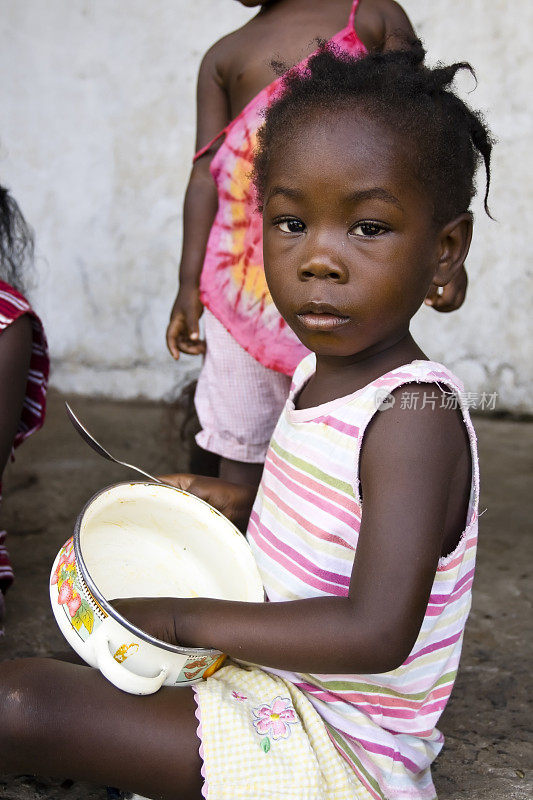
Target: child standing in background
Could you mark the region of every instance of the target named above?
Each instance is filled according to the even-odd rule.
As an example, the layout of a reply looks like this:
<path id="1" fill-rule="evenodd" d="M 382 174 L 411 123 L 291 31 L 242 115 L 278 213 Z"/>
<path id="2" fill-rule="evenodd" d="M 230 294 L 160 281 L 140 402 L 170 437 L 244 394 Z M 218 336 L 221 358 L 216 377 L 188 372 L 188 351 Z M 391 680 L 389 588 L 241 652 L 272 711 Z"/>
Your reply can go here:
<path id="1" fill-rule="evenodd" d="M 279 88 L 281 79 L 272 80 L 272 57 L 286 65 L 303 64 L 315 40 L 329 41 L 345 53 L 358 57 L 370 51 L 382 51 L 403 47 L 414 37 L 412 27 L 402 8 L 393 0 L 239 0 L 246 7 L 262 6 L 258 14 L 246 25 L 217 42 L 204 57 L 198 79 L 196 156 L 184 204 L 184 231 L 179 288 L 166 336 L 171 355 L 206 353 L 196 392 L 195 404 L 202 429 L 196 438 L 202 448 L 221 456 L 220 477 L 240 483 L 257 485 L 272 431 L 286 399 L 294 369 L 307 352 L 278 313 L 268 292 L 263 269 L 261 222 L 250 180 L 257 131 L 263 121 L 263 112 Z M 449 310 L 462 304 L 467 278 L 463 269 L 441 297 L 433 293 L 430 303 L 440 310 Z M 198 319 L 204 310 L 205 343 L 199 339 Z"/>
<path id="2" fill-rule="evenodd" d="M 33 254 L 33 241 L 32 234 L 17 204 L 4 187 L 0 186 L 0 502 L 2 473 L 13 451 L 32 433 L 40 428 L 44 422 L 46 405 L 46 393 L 49 365 L 46 340 L 42 323 L 22 294 L 23 272 Z M 6 530 L 0 530 L 0 626 L 2 621 L 4 605 L 4 595 L 13 581 L 13 571 L 5 544 Z"/>

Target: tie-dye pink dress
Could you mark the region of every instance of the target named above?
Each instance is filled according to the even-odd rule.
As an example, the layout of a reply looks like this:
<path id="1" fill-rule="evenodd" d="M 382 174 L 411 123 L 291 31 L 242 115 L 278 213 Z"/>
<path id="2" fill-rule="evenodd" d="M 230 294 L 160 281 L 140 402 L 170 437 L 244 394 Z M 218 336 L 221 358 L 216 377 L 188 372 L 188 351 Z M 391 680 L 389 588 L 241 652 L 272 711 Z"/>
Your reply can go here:
<path id="1" fill-rule="evenodd" d="M 265 280 L 262 251 L 262 219 L 256 208 L 256 202 L 250 177 L 257 132 L 263 122 L 263 111 L 280 88 L 280 77 L 257 94 L 217 137 L 196 154 L 195 160 L 207 152 L 215 141 L 224 136 L 224 140 L 211 162 L 210 169 L 218 189 L 218 210 L 209 236 L 200 284 L 201 301 L 245 350 L 264 366 L 291 376 L 298 363 L 308 352 L 282 318 L 274 305 Z M 359 0 L 354 0 L 347 26 L 330 39 L 331 44 L 355 56 L 363 55 L 366 51 L 354 28 L 354 19 Z M 297 68 L 304 67 L 308 59 L 304 59 Z"/>

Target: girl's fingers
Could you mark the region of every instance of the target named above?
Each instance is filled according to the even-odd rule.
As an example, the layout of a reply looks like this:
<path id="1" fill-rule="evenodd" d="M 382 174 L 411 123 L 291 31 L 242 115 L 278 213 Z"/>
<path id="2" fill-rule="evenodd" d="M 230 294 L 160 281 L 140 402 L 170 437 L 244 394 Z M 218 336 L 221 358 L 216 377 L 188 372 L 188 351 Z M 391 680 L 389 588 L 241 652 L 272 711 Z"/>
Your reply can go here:
<path id="1" fill-rule="evenodd" d="M 192 341 L 189 338 L 181 337 L 178 340 L 178 346 L 180 351 L 187 354 L 194 355 L 199 355 L 205 353 L 205 341 L 202 340 Z"/>
<path id="2" fill-rule="evenodd" d="M 199 340 L 199 316 L 196 310 L 187 309 L 186 314 L 186 326 L 189 334 L 189 338 L 191 342 Z"/>
<path id="3" fill-rule="evenodd" d="M 192 474 L 184 473 L 176 473 L 178 474 L 159 475 L 159 479 L 166 483 L 170 484 L 175 487 L 184 491 L 188 491 L 190 486 L 192 482 L 196 476 Z"/>
<path id="4" fill-rule="evenodd" d="M 173 358 L 177 360 L 179 359 L 180 352 L 179 341 L 180 337 L 185 326 L 185 320 L 182 314 L 177 314 L 172 317 L 170 322 L 167 328 L 166 337 L 167 346 Z"/>
<path id="5" fill-rule="evenodd" d="M 199 339 L 198 326 L 198 320 L 196 320 L 196 330 L 191 332 L 185 316 L 181 311 L 172 318 L 167 329 L 167 346 L 174 359 L 178 360 L 181 352 L 192 355 L 204 354 L 205 350 L 205 342 Z"/>

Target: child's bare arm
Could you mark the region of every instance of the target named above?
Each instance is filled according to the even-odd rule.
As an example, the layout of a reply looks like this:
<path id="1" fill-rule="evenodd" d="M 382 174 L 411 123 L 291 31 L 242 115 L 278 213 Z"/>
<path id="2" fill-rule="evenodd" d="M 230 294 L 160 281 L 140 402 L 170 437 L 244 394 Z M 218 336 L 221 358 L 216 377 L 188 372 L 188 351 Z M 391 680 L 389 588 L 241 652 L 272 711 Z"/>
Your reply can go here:
<path id="1" fill-rule="evenodd" d="M 20 418 L 28 376 L 28 372 L 30 364 L 32 344 L 32 324 L 29 316 L 24 314 L 0 333 L 0 478 L 9 458 Z"/>
<path id="2" fill-rule="evenodd" d="M 384 20 L 384 34 L 383 49 L 384 51 L 401 49 L 406 47 L 406 42 L 416 38 L 412 25 L 407 15 L 401 6 L 393 0 L 381 0 L 383 20 Z"/>
<path id="3" fill-rule="evenodd" d="M 217 190 L 209 170 L 210 163 L 216 147 L 197 160 L 192 169 L 185 197 L 183 216 L 183 241 L 180 268 L 180 287 L 172 309 L 170 321 L 167 331 L 167 345 L 173 357 L 177 359 L 180 351 L 192 354 L 203 353 L 204 345 L 198 338 L 198 321 L 203 308 L 199 298 L 199 283 L 208 237 L 218 206 Z M 217 63 L 219 42 L 205 55 L 200 68 L 197 91 L 197 128 L 196 147 L 197 151 L 206 145 L 225 127 L 228 121 L 228 107 L 226 95 L 219 77 Z"/>
<path id="4" fill-rule="evenodd" d="M 455 411 L 432 407 L 430 402 L 421 410 L 422 396 L 441 396 L 433 387 L 420 389 L 419 410 L 400 409 L 399 397 L 395 407 L 376 416 L 365 438 L 360 469 L 364 512 L 348 597 L 323 597 L 280 603 L 254 604 L 201 599 L 175 600 L 118 601 L 121 612 L 143 627 L 179 643 L 192 646 L 212 646 L 240 659 L 272 667 L 303 672 L 339 673 L 346 672 L 372 673 L 391 670 L 403 663 L 413 647 L 423 619 L 439 557 L 450 540 L 452 549 L 464 525 L 469 487 L 469 454 L 463 427 Z"/>
<path id="5" fill-rule="evenodd" d="M 363 0 L 356 11 L 355 26 L 360 37 L 370 50 L 386 51 L 406 48 L 416 36 L 408 16 L 400 5 L 392 0 Z"/>

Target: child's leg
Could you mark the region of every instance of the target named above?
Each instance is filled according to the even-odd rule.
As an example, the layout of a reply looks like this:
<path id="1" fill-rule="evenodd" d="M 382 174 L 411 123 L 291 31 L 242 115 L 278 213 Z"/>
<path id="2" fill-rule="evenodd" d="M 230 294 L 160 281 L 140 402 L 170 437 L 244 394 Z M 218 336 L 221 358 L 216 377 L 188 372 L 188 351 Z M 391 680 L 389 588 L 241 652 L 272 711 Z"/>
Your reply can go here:
<path id="1" fill-rule="evenodd" d="M 258 486 L 260 481 L 264 465 L 263 463 L 246 463 L 222 457 L 220 461 L 219 472 L 219 477 L 224 480 L 243 485 Z"/>
<path id="2" fill-rule="evenodd" d="M 50 659 L 25 659 L 0 663 L 0 774 L 41 774 L 53 777 L 66 777 L 135 791 L 148 797 L 201 800 L 201 764 L 194 697 L 191 689 L 167 687 L 150 696 L 129 695 L 117 689 L 96 670 Z"/>

